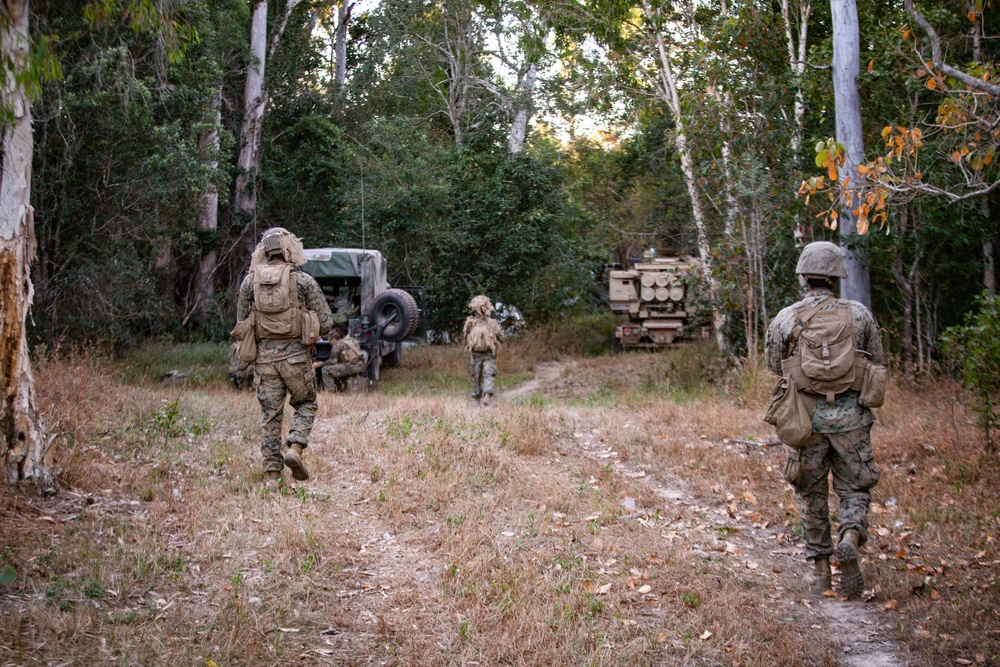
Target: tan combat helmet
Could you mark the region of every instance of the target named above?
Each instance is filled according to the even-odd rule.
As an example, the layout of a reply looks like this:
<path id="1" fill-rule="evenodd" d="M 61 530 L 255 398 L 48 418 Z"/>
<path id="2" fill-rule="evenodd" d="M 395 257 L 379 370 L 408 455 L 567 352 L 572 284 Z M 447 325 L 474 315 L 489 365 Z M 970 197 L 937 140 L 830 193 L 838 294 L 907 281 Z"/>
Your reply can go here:
<path id="1" fill-rule="evenodd" d="M 306 263 L 303 246 L 300 240 L 286 229 L 279 227 L 274 227 L 265 231 L 253 254 L 251 265 L 262 264 L 266 262 L 267 257 L 280 252 L 285 261 L 300 266 Z"/>
<path id="2" fill-rule="evenodd" d="M 494 310 L 492 303 L 486 295 L 477 295 L 469 302 L 468 306 L 475 314 L 483 316 L 488 316 L 492 314 Z"/>
<path id="3" fill-rule="evenodd" d="M 833 243 L 825 241 L 809 243 L 801 252 L 795 272 L 806 277 L 847 278 L 847 271 L 843 253 L 839 246 Z"/>

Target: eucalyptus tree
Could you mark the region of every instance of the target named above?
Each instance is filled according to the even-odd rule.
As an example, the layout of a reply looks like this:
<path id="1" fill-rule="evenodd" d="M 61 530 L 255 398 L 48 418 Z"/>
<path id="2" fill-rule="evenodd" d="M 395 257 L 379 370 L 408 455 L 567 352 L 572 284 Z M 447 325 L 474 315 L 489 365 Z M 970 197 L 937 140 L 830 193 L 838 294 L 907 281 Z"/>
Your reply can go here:
<path id="1" fill-rule="evenodd" d="M 48 432 L 38 409 L 28 347 L 28 313 L 35 297 L 31 269 L 37 250 L 35 211 L 32 205 L 32 178 L 34 143 L 32 128 L 32 102 L 40 96 L 43 84 L 62 77 L 62 68 L 45 35 L 33 37 L 29 29 L 29 6 L 27 0 L 4 0 L 0 5 L 0 116 L 2 123 L 0 187 L 0 450 L 3 454 L 6 480 L 11 483 L 28 479 L 46 491 L 55 489 L 57 470 L 51 446 L 55 436 Z M 173 20 L 169 3 L 154 3 L 150 0 L 106 0 L 83 7 L 89 23 L 95 25 L 114 17 L 138 32 L 156 34 L 163 52 L 172 60 L 178 59 L 185 44 L 196 36 L 185 22 Z"/>
<path id="2" fill-rule="evenodd" d="M 837 142 L 845 147 L 843 158 L 838 174 L 843 193 L 841 210 L 838 222 L 842 248 L 844 252 L 848 276 L 841 281 L 841 294 L 843 298 L 855 300 L 871 308 L 871 285 L 868 265 L 858 233 L 864 234 L 867 229 L 858 227 L 855 211 L 855 198 L 860 196 L 858 185 L 861 178 L 857 167 L 865 162 L 860 91 L 858 81 L 860 70 L 860 31 L 855 0 L 830 0 L 833 31 L 833 59 L 832 63 Z"/>
<path id="3" fill-rule="evenodd" d="M 267 35 L 268 15 L 268 0 L 254 0 L 249 39 L 251 60 L 247 68 L 243 102 L 243 118 L 239 138 L 239 152 L 237 158 L 237 175 L 234 190 L 234 206 L 237 214 L 248 220 L 255 220 L 257 191 L 256 180 L 260 164 L 260 146 L 264 115 L 268 99 L 265 83 L 266 62 L 274 55 L 291 14 L 303 0 L 286 0 L 281 12 L 273 22 L 270 39 Z"/>

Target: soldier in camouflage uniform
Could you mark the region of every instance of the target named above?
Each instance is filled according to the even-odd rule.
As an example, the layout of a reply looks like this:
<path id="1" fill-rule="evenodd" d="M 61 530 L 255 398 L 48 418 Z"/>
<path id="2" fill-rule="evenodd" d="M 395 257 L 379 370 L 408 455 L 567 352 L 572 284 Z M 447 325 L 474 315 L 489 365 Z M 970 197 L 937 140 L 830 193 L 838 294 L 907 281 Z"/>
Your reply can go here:
<path id="1" fill-rule="evenodd" d="M 474 313 L 465 322 L 463 333 L 467 350 L 470 354 L 470 374 L 472 382 L 471 397 L 484 406 L 488 406 L 494 393 L 494 381 L 497 374 L 496 354 L 502 341 L 502 333 L 498 322 L 491 317 L 494 309 L 489 297 L 479 295 L 470 300 L 469 307 Z"/>
<path id="2" fill-rule="evenodd" d="M 331 350 L 329 359 L 325 362 L 315 362 L 320 370 L 324 387 L 327 391 L 345 391 L 347 387 L 347 379 L 365 372 L 365 359 L 359 343 L 356 339 L 347 335 L 347 328 L 343 326 L 337 326 L 330 332 Z"/>
<path id="3" fill-rule="evenodd" d="M 842 569 L 841 590 L 849 598 L 859 597 L 864 587 L 864 579 L 858 563 L 858 549 L 867 542 L 870 490 L 879 481 L 879 471 L 874 461 L 870 433 L 874 417 L 870 408 L 858 404 L 858 391 L 848 390 L 837 395 L 831 404 L 821 396 L 800 392 L 812 416 L 813 434 L 802 449 L 791 449 L 785 467 L 784 478 L 794 487 L 801 506 L 807 560 L 814 561 L 814 573 L 806 580 L 812 592 L 821 593 L 831 588 L 830 556 L 835 553 Z M 848 276 L 842 252 L 836 244 L 816 241 L 802 250 L 796 272 L 804 277 L 807 291 L 803 300 L 782 310 L 769 324 L 766 341 L 766 362 L 773 372 L 782 375 L 782 361 L 798 353 L 798 345 L 792 346 L 792 331 L 801 323 L 801 315 L 832 295 L 838 279 Z M 881 338 L 874 315 L 861 303 L 848 301 L 856 344 L 872 363 L 882 364 L 884 356 Z M 832 473 L 834 490 L 840 500 L 837 550 L 832 545 L 828 501 L 830 471 Z M 831 298 L 818 312 L 838 308 L 842 300 Z"/>
<path id="4" fill-rule="evenodd" d="M 316 379 L 311 360 L 312 346 L 305 346 L 299 338 L 275 339 L 261 336 L 257 330 L 250 333 L 257 337 L 257 356 L 254 373 L 254 380 L 261 409 L 261 450 L 266 481 L 270 489 L 281 485 L 283 469 L 287 464 L 296 480 L 307 480 L 309 475 L 302 458 L 317 411 Z M 261 263 L 272 266 L 282 263 L 291 264 L 289 278 L 293 284 L 300 308 L 315 313 L 318 318 L 320 335 L 327 333 L 334 324 L 334 318 L 317 282 L 298 268 L 306 262 L 301 242 L 283 228 L 273 228 L 266 231 L 254 253 L 250 271 L 239 289 L 237 320 L 242 322 L 252 315 L 255 308 L 254 287 L 254 267 Z M 286 454 L 282 455 L 282 423 L 286 396 L 294 411 L 289 430 Z"/>

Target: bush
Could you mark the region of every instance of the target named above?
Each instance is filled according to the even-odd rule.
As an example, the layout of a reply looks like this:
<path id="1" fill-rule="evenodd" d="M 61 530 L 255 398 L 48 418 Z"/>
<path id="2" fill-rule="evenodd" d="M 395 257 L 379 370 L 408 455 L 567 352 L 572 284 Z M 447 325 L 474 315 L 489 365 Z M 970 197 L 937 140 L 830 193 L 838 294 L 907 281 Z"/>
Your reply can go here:
<path id="1" fill-rule="evenodd" d="M 1000 413 L 998 403 L 1000 399 L 1000 330 L 1000 300 L 997 296 L 989 297 L 984 294 L 976 300 L 977 309 L 966 315 L 964 325 L 952 327 L 944 333 L 945 350 L 949 358 L 953 360 L 963 382 L 973 395 L 974 403 L 973 410 L 979 414 L 979 426 L 985 430 L 987 451 L 994 451 L 993 434 L 1000 423 Z"/>

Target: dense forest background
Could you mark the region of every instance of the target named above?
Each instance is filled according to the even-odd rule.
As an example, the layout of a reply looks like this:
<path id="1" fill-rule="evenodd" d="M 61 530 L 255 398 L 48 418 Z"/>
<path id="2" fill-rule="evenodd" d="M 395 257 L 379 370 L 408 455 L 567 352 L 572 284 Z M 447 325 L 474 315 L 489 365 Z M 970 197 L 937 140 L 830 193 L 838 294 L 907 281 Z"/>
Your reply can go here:
<path id="1" fill-rule="evenodd" d="M 211 0 L 138 3 L 35 0 L 30 22 L 34 42 L 48 44 L 62 74 L 43 84 L 33 108 L 35 144 L 32 200 L 38 248 L 34 277 L 33 336 L 51 346 L 86 342 L 125 347 L 149 338 L 222 339 L 234 322 L 235 290 L 249 263 L 250 250 L 264 229 L 280 224 L 302 237 L 307 247 L 367 245 L 387 255 L 392 284 L 426 286 L 432 330 L 457 329 L 470 295 L 481 292 L 518 307 L 532 321 L 602 308 L 602 267 L 653 247 L 703 257 L 711 268 L 702 317 L 714 309 L 731 351 L 756 356 L 767 319 L 797 297 L 794 263 L 803 241 L 836 239 L 825 191 L 800 196 L 800 183 L 827 174 L 816 146 L 835 134 L 831 74 L 832 36 L 829 5 L 805 0 L 663 3 L 613 1 L 415 0 L 357 2 Z M 890 345 L 911 369 L 929 366 L 943 328 L 960 322 L 981 290 L 991 289 L 1000 202 L 994 202 L 997 100 L 929 70 L 930 43 L 898 1 L 860 0 L 861 85 L 866 155 L 875 170 L 904 129 L 910 138 L 887 168 L 890 186 L 871 190 L 873 207 L 887 215 L 849 243 L 870 265 L 873 307 Z M 937 31 L 948 64 L 991 82 L 1000 21 L 988 5 L 951 1 L 917 6 Z M 159 23 L 149 28 L 120 9 L 148 7 Z"/>

